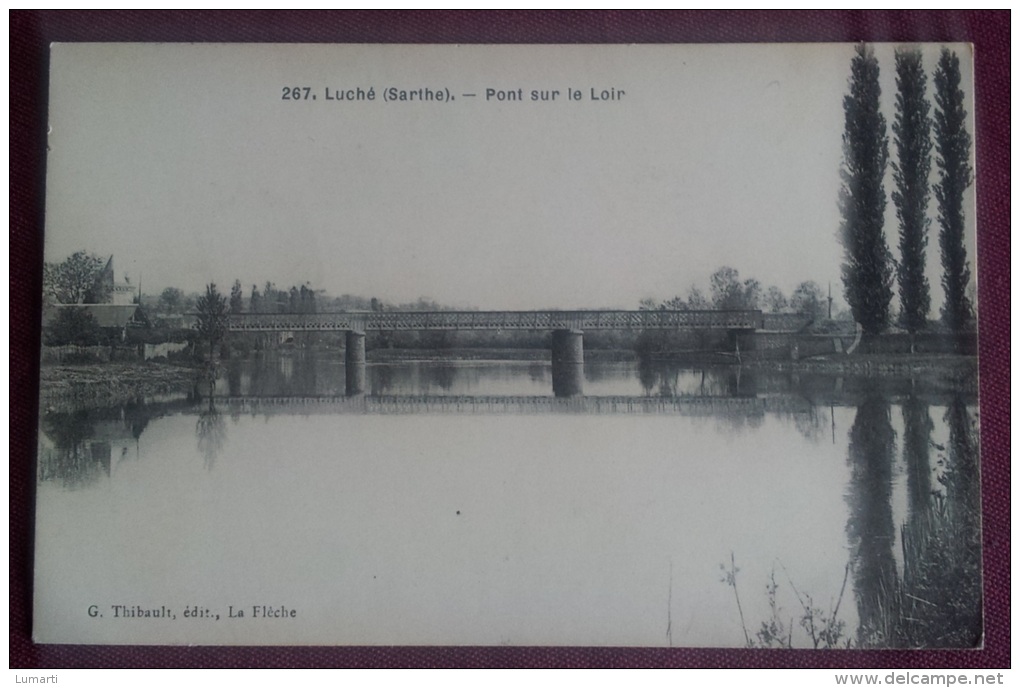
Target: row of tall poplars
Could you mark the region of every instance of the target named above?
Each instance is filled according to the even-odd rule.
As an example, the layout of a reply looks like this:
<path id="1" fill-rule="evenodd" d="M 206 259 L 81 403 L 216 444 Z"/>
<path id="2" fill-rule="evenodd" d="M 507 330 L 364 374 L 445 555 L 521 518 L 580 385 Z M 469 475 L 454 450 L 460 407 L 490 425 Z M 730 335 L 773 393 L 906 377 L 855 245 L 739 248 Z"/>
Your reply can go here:
<path id="1" fill-rule="evenodd" d="M 945 302 L 942 312 L 943 322 L 954 331 L 969 327 L 974 314 L 966 292 L 970 277 L 964 240 L 964 193 L 973 181 L 970 154 L 971 139 L 967 128 L 958 55 L 943 48 L 934 76 L 936 109 L 932 119 L 927 94 L 927 79 L 919 49 L 896 50 L 896 113 L 893 125 L 896 159 L 891 163 L 895 188 L 892 196 L 899 224 L 900 262 L 894 261 L 886 242 L 884 220 L 887 199 L 883 181 L 889 156 L 886 120 L 880 109 L 879 63 L 870 47 L 860 44 L 851 63 L 850 90 L 844 99 L 845 129 L 843 140 L 844 156 L 840 202 L 842 217 L 840 236 L 844 249 L 842 276 L 846 297 L 855 319 L 869 335 L 879 333 L 889 325 L 894 280 L 899 288 L 901 325 L 912 334 L 926 327 L 931 301 L 925 266 L 930 222 L 928 213 L 932 148 L 936 149 L 939 180 L 935 187 Z"/>

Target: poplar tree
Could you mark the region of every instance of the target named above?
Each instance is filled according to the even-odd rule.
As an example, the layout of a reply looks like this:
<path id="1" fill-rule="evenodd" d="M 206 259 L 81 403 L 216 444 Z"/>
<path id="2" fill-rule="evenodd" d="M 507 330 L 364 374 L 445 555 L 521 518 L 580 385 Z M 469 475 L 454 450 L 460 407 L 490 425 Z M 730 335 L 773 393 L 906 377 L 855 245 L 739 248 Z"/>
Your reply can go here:
<path id="1" fill-rule="evenodd" d="M 219 293 L 215 284 L 211 283 L 206 286 L 206 293 L 197 300 L 196 305 L 197 315 L 195 327 L 201 340 L 205 340 L 209 346 L 209 360 L 213 362 L 216 347 L 226 335 L 228 324 L 228 303 L 226 298 Z"/>
<path id="2" fill-rule="evenodd" d="M 841 174 L 843 185 L 840 194 L 842 221 L 840 234 L 844 250 L 842 273 L 845 295 L 855 319 L 867 334 L 878 334 L 887 327 L 892 290 L 892 276 L 891 259 L 883 231 L 886 196 L 883 184 L 883 178 L 888 157 L 888 142 L 885 119 L 879 109 L 880 91 L 878 62 L 871 48 L 860 44 L 851 63 L 850 92 L 844 97 L 845 131 L 843 138 L 844 159 Z"/>
<path id="3" fill-rule="evenodd" d="M 925 327 L 930 307 L 929 283 L 925 275 L 925 258 L 930 221 L 927 215 L 929 192 L 928 178 L 931 166 L 930 107 L 926 97 L 927 78 L 923 68 L 921 52 L 916 49 L 896 51 L 895 58 L 897 77 L 896 117 L 892 126 L 897 158 L 892 164 L 896 189 L 892 194 L 899 223 L 899 241 L 900 259 L 897 269 L 902 324 L 911 335 Z"/>
<path id="4" fill-rule="evenodd" d="M 232 287 L 229 304 L 229 309 L 231 314 L 239 314 L 243 312 L 243 293 L 241 284 L 239 279 L 234 282 Z"/>
<path id="5" fill-rule="evenodd" d="M 940 230 L 939 239 L 943 269 L 942 282 L 945 293 L 945 302 L 942 312 L 943 319 L 947 326 L 955 331 L 966 328 L 972 320 L 973 312 L 966 291 L 970 278 L 964 239 L 964 193 L 973 181 L 973 170 L 970 164 L 971 137 L 965 126 L 966 112 L 963 106 L 964 95 L 960 85 L 961 79 L 959 59 L 955 53 L 943 48 L 935 76 L 935 103 L 934 128 L 939 180 L 934 189 L 937 201 Z"/>

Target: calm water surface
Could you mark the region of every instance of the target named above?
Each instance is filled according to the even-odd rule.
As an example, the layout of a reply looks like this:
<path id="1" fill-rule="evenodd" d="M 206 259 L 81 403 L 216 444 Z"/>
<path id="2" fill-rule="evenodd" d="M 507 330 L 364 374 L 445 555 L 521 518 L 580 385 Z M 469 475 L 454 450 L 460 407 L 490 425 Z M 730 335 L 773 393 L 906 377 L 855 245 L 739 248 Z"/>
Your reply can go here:
<path id="1" fill-rule="evenodd" d="M 342 356 L 297 352 L 236 361 L 222 371 L 214 395 L 41 415 L 37 539 L 37 618 L 114 641 L 130 629 L 131 642 L 381 644 L 526 644 L 736 646 L 766 642 L 761 625 L 779 618 L 794 646 L 813 646 L 804 610 L 843 622 L 831 644 L 897 644 L 888 620 L 893 590 L 910 590 L 944 551 L 929 543 L 933 513 L 955 520 L 956 547 L 978 547 L 977 500 L 976 399 L 925 390 L 909 380 L 878 381 L 755 373 L 737 368 L 693 370 L 626 363 L 585 365 L 583 399 L 554 400 L 550 363 L 472 362 L 369 364 L 365 397 L 345 400 Z M 97 620 L 84 613 L 90 604 L 209 609 L 221 620 Z M 295 620 L 228 621 L 227 611 L 264 604 L 298 610 Z"/>

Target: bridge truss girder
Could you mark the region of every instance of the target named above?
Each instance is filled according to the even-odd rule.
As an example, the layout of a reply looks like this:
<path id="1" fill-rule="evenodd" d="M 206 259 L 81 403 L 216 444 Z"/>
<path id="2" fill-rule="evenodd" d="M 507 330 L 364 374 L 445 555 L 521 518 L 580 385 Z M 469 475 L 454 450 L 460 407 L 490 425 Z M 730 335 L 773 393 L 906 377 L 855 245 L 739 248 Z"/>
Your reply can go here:
<path id="1" fill-rule="evenodd" d="M 231 315 L 228 328 L 232 331 L 359 331 L 446 330 L 670 330 L 695 329 L 761 329 L 763 313 L 759 310 L 723 311 L 677 311 L 669 310 L 635 311 L 619 310 L 615 311 L 428 311 L 294 314 L 251 314 Z"/>

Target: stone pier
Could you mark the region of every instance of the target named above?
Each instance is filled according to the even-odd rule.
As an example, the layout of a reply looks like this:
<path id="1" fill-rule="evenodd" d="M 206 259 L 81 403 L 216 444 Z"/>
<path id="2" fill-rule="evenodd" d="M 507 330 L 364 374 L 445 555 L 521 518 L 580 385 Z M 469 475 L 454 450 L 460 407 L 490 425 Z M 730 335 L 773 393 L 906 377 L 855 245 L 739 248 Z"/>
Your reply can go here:
<path id="1" fill-rule="evenodd" d="M 572 330 L 563 329 L 552 331 L 552 377 L 554 396 L 559 397 L 568 397 L 582 395 L 584 378 L 583 369 L 583 333 L 579 330 Z"/>
<path id="2" fill-rule="evenodd" d="M 353 396 L 363 393 L 365 388 L 366 364 L 365 333 L 351 330 L 347 330 L 346 335 L 345 358 L 345 392 L 347 396 Z"/>

